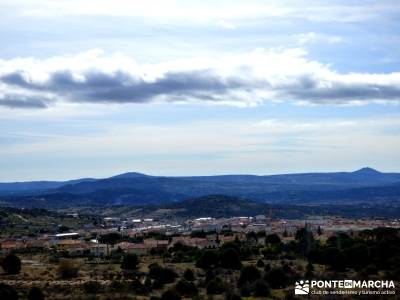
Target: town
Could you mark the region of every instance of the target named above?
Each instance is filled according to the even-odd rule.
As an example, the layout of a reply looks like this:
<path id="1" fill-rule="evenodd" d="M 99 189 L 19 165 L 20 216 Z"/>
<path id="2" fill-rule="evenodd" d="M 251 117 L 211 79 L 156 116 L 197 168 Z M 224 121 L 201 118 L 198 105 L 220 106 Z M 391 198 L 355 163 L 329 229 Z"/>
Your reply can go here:
<path id="1" fill-rule="evenodd" d="M 400 219 L 348 219 L 339 217 L 323 216 L 312 217 L 303 220 L 283 219 L 273 219 L 264 215 L 259 215 L 252 217 L 213 218 L 205 217 L 187 220 L 181 223 L 176 221 L 172 223 L 153 219 L 124 219 L 113 217 L 104 217 L 101 223 L 96 226 L 92 224 L 84 224 L 82 228 L 78 228 L 73 232 L 65 232 L 61 233 L 18 236 L 1 236 L 0 245 L 1 252 L 5 254 L 15 250 L 44 249 L 67 253 L 71 255 L 79 255 L 88 254 L 96 256 L 108 256 L 114 251 L 120 250 L 123 252 L 141 255 L 149 253 L 154 249 L 167 249 L 177 243 L 201 249 L 214 249 L 226 242 L 231 242 L 237 239 L 244 241 L 248 233 L 262 233 L 262 235 L 277 234 L 287 241 L 293 240 L 296 233 L 299 229 L 306 227 L 312 232 L 324 239 L 341 232 L 356 235 L 362 231 L 380 227 L 400 228 Z M 121 242 L 115 243 L 101 243 L 103 237 L 113 233 L 117 234 Z M 58 224 L 56 230 L 65 230 L 62 224 Z M 73 218 L 80 218 L 77 213 L 68 215 Z M 263 244 L 265 239 L 261 238 L 258 243 Z"/>
<path id="2" fill-rule="evenodd" d="M 30 222 L 20 211 L 11 214 L 17 222 L 1 234 L 0 248 L 4 272 L 0 274 L 0 286 L 30 299 L 69 299 L 111 299 L 147 299 L 172 299 L 191 298 L 238 299 L 247 297 L 279 299 L 292 299 L 294 281 L 300 278 L 325 278 L 338 275 L 380 277 L 397 275 L 398 264 L 388 267 L 385 260 L 395 257 L 371 258 L 370 246 L 379 248 L 386 239 L 394 239 L 393 248 L 383 250 L 398 256 L 400 220 L 379 218 L 352 219 L 335 216 L 311 216 L 305 219 L 279 219 L 268 215 L 263 215 L 223 218 L 203 217 L 176 221 L 147 218 L 130 218 L 81 216 L 77 213 L 57 214 L 50 226 L 47 219 L 45 228 L 23 225 Z M 43 298 L 28 298 L 36 293 Z M 340 256 L 342 263 L 336 261 Z"/>

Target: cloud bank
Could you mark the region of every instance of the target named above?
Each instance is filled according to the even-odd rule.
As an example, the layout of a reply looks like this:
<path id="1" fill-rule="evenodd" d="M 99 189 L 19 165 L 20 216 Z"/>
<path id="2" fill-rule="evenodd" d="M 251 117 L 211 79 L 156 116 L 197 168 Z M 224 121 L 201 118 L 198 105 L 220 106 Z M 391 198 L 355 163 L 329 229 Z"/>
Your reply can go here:
<path id="1" fill-rule="evenodd" d="M 85 103 L 148 103 L 155 102 L 188 103 L 223 104 L 241 106 L 257 105 L 266 101 L 287 101 L 305 104 L 330 104 L 349 105 L 369 103 L 400 103 L 400 72 L 375 74 L 369 73 L 338 73 L 330 66 L 307 58 L 307 54 L 301 49 L 272 50 L 260 49 L 244 54 L 204 59 L 200 58 L 152 64 L 140 64 L 131 57 L 124 54 L 104 55 L 101 50 L 94 49 L 74 56 L 53 57 L 47 59 L 19 58 L 0 61 L 0 106 L 12 108 L 44 108 L 62 102 Z"/>

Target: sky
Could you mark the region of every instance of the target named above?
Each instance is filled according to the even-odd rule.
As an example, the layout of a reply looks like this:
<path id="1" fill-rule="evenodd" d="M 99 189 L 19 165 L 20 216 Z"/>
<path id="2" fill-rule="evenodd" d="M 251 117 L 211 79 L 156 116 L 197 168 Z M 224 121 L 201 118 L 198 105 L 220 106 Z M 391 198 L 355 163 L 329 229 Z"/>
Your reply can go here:
<path id="1" fill-rule="evenodd" d="M 311 1 L 217 1 L 190 1 L 151 0 L 147 1 L 101 0 L 2 0 L 0 8 L 0 181 L 59 180 L 86 177 L 102 178 L 129 171 L 140 172 L 153 175 L 274 174 L 308 172 L 352 171 L 367 166 L 386 172 L 400 172 L 400 45 L 400 4 L 396 1 Z"/>

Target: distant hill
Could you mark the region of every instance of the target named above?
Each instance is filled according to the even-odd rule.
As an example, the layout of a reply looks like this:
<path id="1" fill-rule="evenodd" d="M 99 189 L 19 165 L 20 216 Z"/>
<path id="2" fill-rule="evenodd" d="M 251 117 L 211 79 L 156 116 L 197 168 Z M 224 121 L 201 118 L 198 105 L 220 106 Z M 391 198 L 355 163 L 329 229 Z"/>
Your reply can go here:
<path id="1" fill-rule="evenodd" d="M 193 217 L 223 217 L 246 216 L 253 216 L 263 214 L 265 215 L 268 211 L 269 206 L 265 204 L 243 199 L 221 195 L 210 195 L 208 196 L 200 197 L 177 203 L 166 205 L 165 208 L 179 210 L 176 214 L 178 216 Z"/>
<path id="2" fill-rule="evenodd" d="M 97 179 L 87 178 L 80 179 L 64 181 L 38 181 L 22 182 L 18 182 L 0 183 L 0 193 L 11 193 L 31 191 L 40 191 L 52 189 L 56 189 L 62 186 L 70 184 L 75 184 L 86 181 L 94 181 Z"/>
<path id="3" fill-rule="evenodd" d="M 126 173 L 103 179 L 83 179 L 61 182 L 44 182 L 4 183 L 0 184 L 0 205 L 23 207 L 34 207 L 55 208 L 73 206 L 82 206 L 139 205 L 177 203 L 188 199 L 202 197 L 210 195 L 223 195 L 256 201 L 263 203 L 317 203 L 395 201 L 400 200 L 400 173 L 382 173 L 370 168 L 363 168 L 354 172 L 318 173 L 289 174 L 265 176 L 241 175 L 171 177 L 151 176 L 134 172 Z"/>

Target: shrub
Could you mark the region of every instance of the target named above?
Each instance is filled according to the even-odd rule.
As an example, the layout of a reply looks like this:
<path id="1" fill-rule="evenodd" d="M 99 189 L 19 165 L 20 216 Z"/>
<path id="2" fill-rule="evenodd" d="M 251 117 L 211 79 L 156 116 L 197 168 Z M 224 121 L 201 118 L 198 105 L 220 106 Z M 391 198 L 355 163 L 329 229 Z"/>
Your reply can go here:
<path id="1" fill-rule="evenodd" d="M 16 255 L 12 254 L 8 254 L 3 260 L 1 264 L 4 271 L 9 274 L 14 275 L 19 273 L 21 269 L 21 262 L 19 258 Z"/>
<path id="2" fill-rule="evenodd" d="M 230 292 L 228 292 L 225 296 L 225 300 L 240 300 L 242 299 L 241 296 L 238 295 L 234 293 Z"/>
<path id="3" fill-rule="evenodd" d="M 150 277 L 148 276 L 145 278 L 144 285 L 146 288 L 146 289 L 150 291 L 152 288 L 152 281 Z"/>
<path id="4" fill-rule="evenodd" d="M 241 271 L 240 276 L 238 281 L 238 285 L 241 286 L 246 283 L 256 281 L 254 280 L 260 279 L 261 275 L 259 270 L 256 267 L 252 266 L 245 266 Z"/>
<path id="5" fill-rule="evenodd" d="M 181 298 L 177 292 L 173 290 L 168 290 L 164 292 L 161 297 L 161 300 L 181 300 Z"/>
<path id="6" fill-rule="evenodd" d="M 138 256 L 135 254 L 128 254 L 124 256 L 121 265 L 121 269 L 128 270 L 134 270 L 138 267 L 139 261 Z"/>
<path id="7" fill-rule="evenodd" d="M 0 283 L 0 299 L 15 300 L 19 300 L 17 292 L 10 286 L 2 283 Z"/>
<path id="8" fill-rule="evenodd" d="M 123 281 L 113 280 L 110 285 L 110 290 L 115 291 L 122 292 L 126 291 L 127 287 L 127 284 Z"/>
<path id="9" fill-rule="evenodd" d="M 241 296 L 246 297 L 250 297 L 252 292 L 252 288 L 251 284 L 247 283 L 241 286 L 240 291 Z"/>
<path id="10" fill-rule="evenodd" d="M 257 266 L 258 268 L 262 268 L 266 265 L 265 264 L 262 259 L 259 259 L 257 262 Z"/>
<path id="11" fill-rule="evenodd" d="M 150 278 L 155 279 L 155 281 L 161 284 L 161 285 L 169 283 L 173 283 L 178 276 L 176 272 L 173 270 L 169 268 L 164 268 L 157 264 L 153 264 L 149 266 L 149 274 Z"/>
<path id="12" fill-rule="evenodd" d="M 28 300 L 44 300 L 45 298 L 43 293 L 40 288 L 36 287 L 31 287 L 28 294 Z"/>
<path id="13" fill-rule="evenodd" d="M 204 251 L 196 263 L 196 266 L 203 269 L 207 269 L 215 267 L 218 265 L 219 259 L 218 254 L 214 251 L 206 250 L 208 251 Z"/>
<path id="14" fill-rule="evenodd" d="M 214 278 L 215 279 L 210 280 L 206 287 L 207 293 L 207 294 L 212 295 L 220 294 L 224 293 L 226 289 L 224 284 L 222 280 L 218 277 Z"/>
<path id="15" fill-rule="evenodd" d="M 289 279 L 288 275 L 284 272 L 282 268 L 274 268 L 266 274 L 265 278 L 266 280 L 273 289 L 284 288 L 287 286 Z"/>
<path id="16" fill-rule="evenodd" d="M 198 294 L 198 291 L 196 287 L 193 282 L 190 282 L 184 279 L 180 280 L 179 280 L 175 288 L 177 293 L 182 296 L 188 297 L 192 297 Z"/>
<path id="17" fill-rule="evenodd" d="M 113 232 L 111 233 L 110 233 L 100 236 L 99 241 L 101 243 L 114 245 L 115 244 L 120 240 L 121 240 L 121 235 L 119 233 Z"/>
<path id="18" fill-rule="evenodd" d="M 183 275 L 184 279 L 186 279 L 188 281 L 194 281 L 195 279 L 195 277 L 193 271 L 190 269 L 186 269 Z"/>
<path id="19" fill-rule="evenodd" d="M 131 289 L 135 294 L 140 295 L 147 295 L 149 291 L 148 290 L 138 279 L 134 279 L 131 285 Z"/>
<path id="20" fill-rule="evenodd" d="M 266 236 L 265 241 L 266 244 L 280 244 L 281 242 L 281 240 L 277 234 L 270 234 Z"/>
<path id="21" fill-rule="evenodd" d="M 65 279 L 69 279 L 77 277 L 79 269 L 78 268 L 72 261 L 68 260 L 63 260 L 59 262 L 58 271 L 61 278 Z"/>
<path id="22" fill-rule="evenodd" d="M 226 248 L 228 249 L 223 249 L 220 253 L 220 263 L 222 268 L 237 270 L 239 270 L 242 266 L 240 258 L 238 253 L 235 249 L 231 248 Z"/>
<path id="23" fill-rule="evenodd" d="M 95 281 L 88 281 L 83 284 L 83 288 L 86 293 L 91 294 L 95 294 L 100 292 L 102 288 L 102 286 L 99 282 Z"/>
<path id="24" fill-rule="evenodd" d="M 254 296 L 257 297 L 268 297 L 270 294 L 270 289 L 267 283 L 263 280 L 257 280 L 254 284 Z"/>

